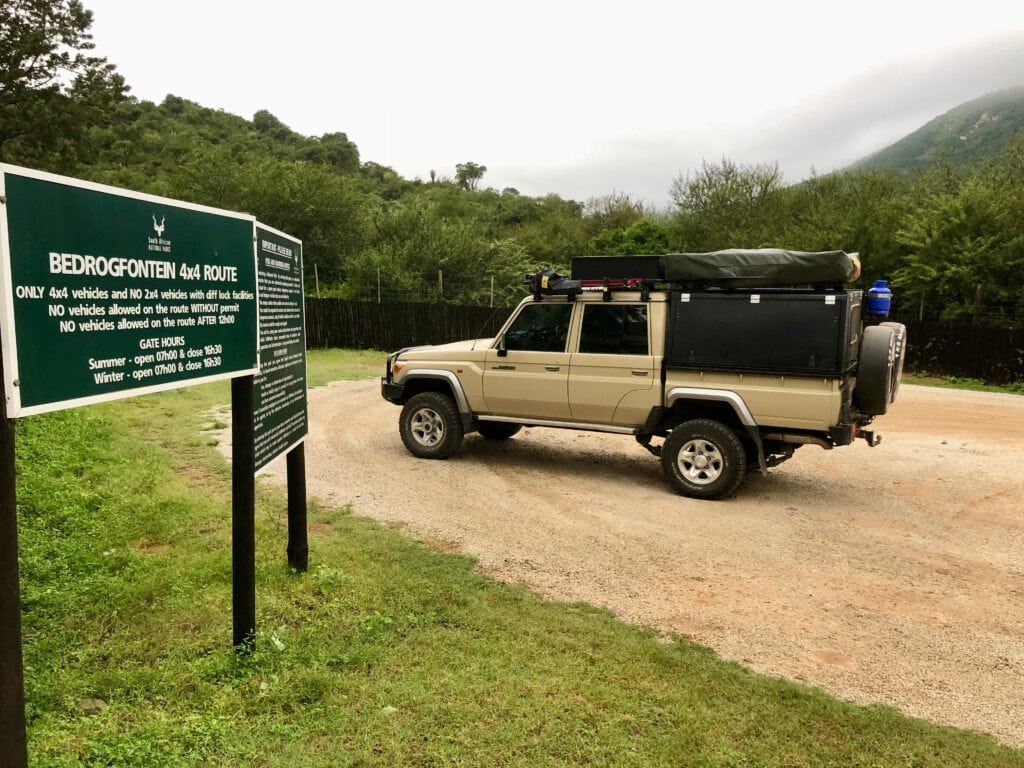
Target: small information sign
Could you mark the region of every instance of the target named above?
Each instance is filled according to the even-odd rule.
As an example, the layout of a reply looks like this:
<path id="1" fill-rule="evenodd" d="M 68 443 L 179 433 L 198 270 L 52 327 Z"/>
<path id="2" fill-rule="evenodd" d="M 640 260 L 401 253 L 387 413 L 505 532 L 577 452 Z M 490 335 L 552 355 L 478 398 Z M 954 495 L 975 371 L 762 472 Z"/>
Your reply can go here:
<path id="1" fill-rule="evenodd" d="M 261 224 L 257 224 L 257 258 L 260 301 L 260 320 L 259 337 L 262 368 L 255 380 L 255 467 L 258 471 L 302 441 L 308 433 L 306 364 L 302 259 L 302 242 Z"/>
<path id="2" fill-rule="evenodd" d="M 0 315 L 9 417 L 23 416 L 254 373 L 258 370 L 257 329 L 258 312 L 253 217 L 0 164 Z"/>

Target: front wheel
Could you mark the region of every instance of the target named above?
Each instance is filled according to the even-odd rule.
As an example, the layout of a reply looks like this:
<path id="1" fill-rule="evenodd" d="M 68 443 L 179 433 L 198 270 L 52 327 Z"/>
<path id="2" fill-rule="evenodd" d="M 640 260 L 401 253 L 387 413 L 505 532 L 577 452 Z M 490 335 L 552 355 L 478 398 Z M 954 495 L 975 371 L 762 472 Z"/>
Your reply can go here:
<path id="1" fill-rule="evenodd" d="M 443 393 L 428 391 L 415 395 L 406 402 L 400 416 L 400 435 L 407 449 L 414 455 L 420 458 L 435 459 L 447 458 L 459 448 L 463 439 L 464 431 L 460 415 L 452 398 Z"/>
<path id="2" fill-rule="evenodd" d="M 710 419 L 694 419 L 683 423 L 673 429 L 662 447 L 661 460 L 663 469 L 676 490 L 686 496 L 701 499 L 716 499 L 731 494 L 738 486 L 744 477 L 747 463 L 743 445 L 737 434 L 733 430 L 721 423 Z"/>

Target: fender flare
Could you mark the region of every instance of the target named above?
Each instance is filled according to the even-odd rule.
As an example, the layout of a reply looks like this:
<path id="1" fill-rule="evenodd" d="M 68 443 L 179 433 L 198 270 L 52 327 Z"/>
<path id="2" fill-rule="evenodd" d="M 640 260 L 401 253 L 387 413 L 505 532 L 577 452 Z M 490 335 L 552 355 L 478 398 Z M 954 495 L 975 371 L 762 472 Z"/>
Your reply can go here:
<path id="1" fill-rule="evenodd" d="M 413 381 L 423 379 L 443 381 L 449 385 L 458 410 L 462 418 L 463 426 L 466 431 L 473 431 L 474 415 L 470 407 L 469 402 L 458 376 L 454 372 L 441 369 L 415 369 L 404 376 L 401 383 L 405 385 Z"/>
<path id="2" fill-rule="evenodd" d="M 718 402 L 724 402 L 731 407 L 756 448 L 759 468 L 762 474 L 768 473 L 762 440 L 755 420 L 744 400 L 738 393 L 732 391 L 697 387 L 673 387 L 666 392 L 665 399 L 666 406 L 670 408 L 679 400 L 694 400 Z"/>

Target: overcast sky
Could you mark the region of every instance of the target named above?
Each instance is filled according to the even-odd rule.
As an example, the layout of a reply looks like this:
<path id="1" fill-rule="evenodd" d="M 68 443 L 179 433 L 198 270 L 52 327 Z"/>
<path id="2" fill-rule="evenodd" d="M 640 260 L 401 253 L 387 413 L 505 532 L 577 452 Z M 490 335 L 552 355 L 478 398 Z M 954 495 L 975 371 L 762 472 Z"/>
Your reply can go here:
<path id="1" fill-rule="evenodd" d="M 314 0 L 226 2 L 222 0 L 84 0 L 94 14 L 95 51 L 117 65 L 137 98 L 160 102 L 169 93 L 249 118 L 263 108 L 303 135 L 342 131 L 358 145 L 362 159 L 389 165 L 406 177 L 453 176 L 456 162 L 474 161 L 489 167 L 483 185 L 540 195 L 552 192 L 580 201 L 617 190 L 662 206 L 675 176 L 724 157 L 746 163 L 778 161 L 788 182 L 835 169 L 887 145 L 957 104 L 1000 88 L 1024 84 L 1024 3 L 1019 0 L 807 2 L 701 2 L 517 0 L 513 3 L 464 0 L 330 2 Z"/>

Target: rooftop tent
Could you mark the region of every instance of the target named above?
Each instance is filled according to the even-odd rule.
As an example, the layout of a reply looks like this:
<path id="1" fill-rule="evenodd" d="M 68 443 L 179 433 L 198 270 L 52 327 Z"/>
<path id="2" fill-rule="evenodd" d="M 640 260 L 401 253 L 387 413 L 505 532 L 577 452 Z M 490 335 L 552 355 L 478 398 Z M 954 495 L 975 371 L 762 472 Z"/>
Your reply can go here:
<path id="1" fill-rule="evenodd" d="M 858 278 L 861 265 L 856 254 L 848 254 L 842 251 L 808 252 L 766 249 L 731 249 L 705 253 L 690 253 L 668 254 L 664 256 L 664 279 L 668 282 L 694 282 L 738 288 L 744 288 L 847 283 Z"/>
<path id="2" fill-rule="evenodd" d="M 848 254 L 842 251 L 811 252 L 789 251 L 781 249 L 730 249 L 705 253 L 681 253 L 661 255 L 603 256 L 573 258 L 572 263 L 573 278 L 587 281 L 609 279 L 678 283 L 690 283 L 727 288 L 759 288 L 810 285 L 836 285 L 853 281 L 859 276 L 860 266 L 857 254 Z"/>

